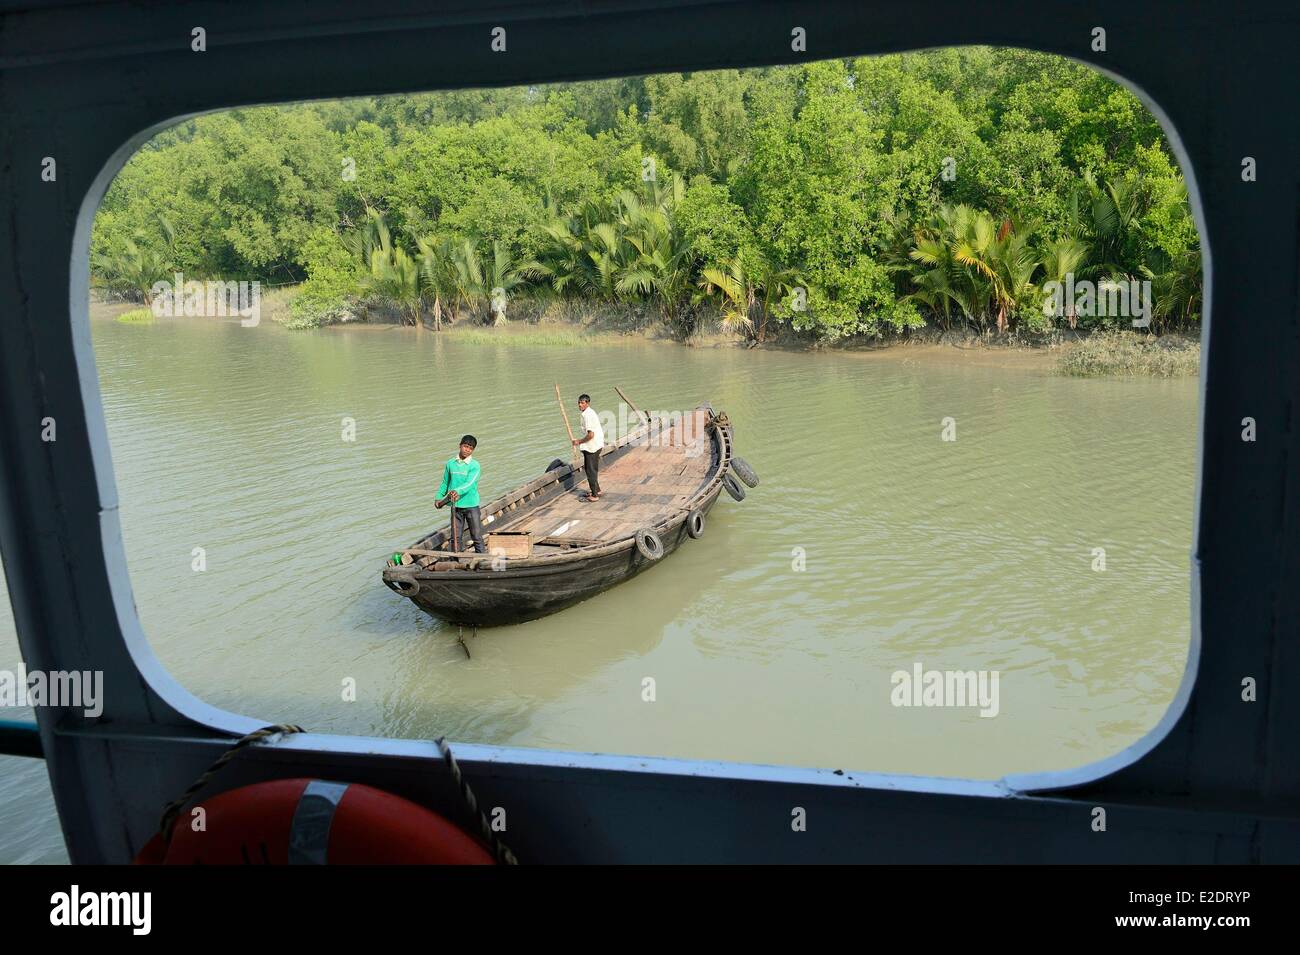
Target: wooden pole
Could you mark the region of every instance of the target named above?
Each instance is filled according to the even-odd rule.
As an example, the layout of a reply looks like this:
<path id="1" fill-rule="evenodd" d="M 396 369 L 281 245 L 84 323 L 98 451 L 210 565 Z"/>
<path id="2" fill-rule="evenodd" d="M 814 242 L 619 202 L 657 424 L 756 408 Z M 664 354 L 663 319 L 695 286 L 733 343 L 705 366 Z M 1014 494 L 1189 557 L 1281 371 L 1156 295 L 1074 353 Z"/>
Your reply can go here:
<path id="1" fill-rule="evenodd" d="M 555 383 L 555 390 L 556 396 L 561 409 L 570 441 L 571 455 L 575 472 L 578 464 L 577 447 L 573 444 L 574 436 L 567 414 L 567 410 L 562 399 L 558 383 Z"/>
<path id="2" fill-rule="evenodd" d="M 458 551 L 457 530 L 455 512 L 455 502 L 450 499 L 450 494 L 438 502 L 439 506 L 448 506 L 451 513 L 449 539 L 453 551 Z"/>
<path id="3" fill-rule="evenodd" d="M 615 386 L 615 390 L 619 396 L 631 409 L 637 416 L 639 420 L 643 420 L 643 414 L 637 407 L 624 393 L 618 386 Z M 644 423 L 648 423 L 648 418 L 644 418 Z"/>

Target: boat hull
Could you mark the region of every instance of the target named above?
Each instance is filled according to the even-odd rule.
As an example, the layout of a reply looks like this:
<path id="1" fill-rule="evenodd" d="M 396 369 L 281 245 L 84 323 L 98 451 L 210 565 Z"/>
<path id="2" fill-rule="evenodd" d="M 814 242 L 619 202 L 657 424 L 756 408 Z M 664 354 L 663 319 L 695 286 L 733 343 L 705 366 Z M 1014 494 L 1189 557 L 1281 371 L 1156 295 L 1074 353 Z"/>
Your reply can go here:
<path id="1" fill-rule="evenodd" d="M 602 451 L 600 499 L 579 495 L 583 474 L 576 463 L 554 462 L 545 473 L 482 507 L 484 523 L 499 532 L 527 535 L 534 545 L 520 557 L 476 555 L 449 544 L 450 530 L 434 531 L 403 553 L 401 565 L 385 564 L 383 583 L 431 615 L 462 625 L 493 627 L 536 619 L 572 606 L 636 576 L 668 558 L 688 537 L 693 515 L 707 515 L 725 487 L 737 499 L 744 497 L 737 480 L 727 475 L 731 465 L 732 431 L 728 417 L 704 403 L 685 415 L 647 415 L 641 425 Z M 652 531 L 662 548 L 655 559 L 645 555 L 637 541 L 643 531 Z"/>
<path id="2" fill-rule="evenodd" d="M 555 565 L 488 571 L 443 572 L 429 575 L 412 574 L 419 587 L 418 593 L 406 595 L 425 612 L 459 625 L 487 627 L 525 622 L 563 610 L 618 585 L 661 563 L 689 538 L 685 520 L 679 520 L 659 534 L 665 550 L 662 556 L 653 561 L 642 555 L 634 543 L 610 553 Z M 707 515 L 719 496 L 716 491 L 701 503 L 699 510 Z"/>

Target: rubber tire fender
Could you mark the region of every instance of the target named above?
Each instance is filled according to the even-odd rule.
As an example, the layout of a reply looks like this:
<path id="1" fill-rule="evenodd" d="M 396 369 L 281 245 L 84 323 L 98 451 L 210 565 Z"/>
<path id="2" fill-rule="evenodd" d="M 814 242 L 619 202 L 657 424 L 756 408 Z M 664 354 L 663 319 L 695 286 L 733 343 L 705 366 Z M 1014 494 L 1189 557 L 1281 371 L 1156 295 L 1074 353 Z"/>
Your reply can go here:
<path id="1" fill-rule="evenodd" d="M 390 577 L 384 576 L 384 584 L 401 596 L 413 598 L 420 592 L 420 581 L 413 577 L 399 576 Z M 406 585 L 405 588 L 399 585 Z"/>
<path id="2" fill-rule="evenodd" d="M 650 561 L 656 561 L 663 557 L 665 552 L 663 542 L 653 530 L 646 528 L 642 528 L 636 532 L 635 539 L 636 548 L 644 558 Z"/>
<path id="3" fill-rule="evenodd" d="M 759 478 L 756 472 L 744 459 L 733 456 L 730 460 L 730 468 L 742 482 L 750 488 L 758 487 L 759 482 Z"/>

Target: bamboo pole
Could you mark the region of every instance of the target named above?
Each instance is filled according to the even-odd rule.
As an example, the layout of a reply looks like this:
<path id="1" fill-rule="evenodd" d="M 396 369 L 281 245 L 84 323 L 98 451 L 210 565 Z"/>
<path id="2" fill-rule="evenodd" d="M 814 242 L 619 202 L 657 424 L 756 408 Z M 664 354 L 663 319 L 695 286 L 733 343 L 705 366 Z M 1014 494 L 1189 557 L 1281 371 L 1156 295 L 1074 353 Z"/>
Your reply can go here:
<path id="1" fill-rule="evenodd" d="M 574 438 L 573 432 L 568 417 L 566 408 L 562 399 L 558 383 L 555 383 L 555 389 L 556 397 L 561 409 L 570 441 L 571 457 L 575 473 L 578 465 L 577 446 L 573 444 Z"/>
<path id="2" fill-rule="evenodd" d="M 459 547 L 455 509 L 455 502 L 450 499 L 450 494 L 440 502 L 444 506 L 448 506 L 450 511 L 450 523 L 449 538 L 453 551 L 459 551 Z"/>
<path id="3" fill-rule="evenodd" d="M 631 409 L 643 423 L 648 424 L 648 416 L 645 416 L 643 420 L 643 413 L 637 407 L 624 393 L 619 386 L 615 385 L 615 390 L 619 396 Z"/>
<path id="4" fill-rule="evenodd" d="M 449 537 L 453 550 L 459 550 L 459 544 L 457 538 L 457 528 L 455 510 L 455 503 L 451 498 L 450 490 L 445 497 L 435 503 L 436 507 L 448 506 L 450 511 L 450 522 Z"/>

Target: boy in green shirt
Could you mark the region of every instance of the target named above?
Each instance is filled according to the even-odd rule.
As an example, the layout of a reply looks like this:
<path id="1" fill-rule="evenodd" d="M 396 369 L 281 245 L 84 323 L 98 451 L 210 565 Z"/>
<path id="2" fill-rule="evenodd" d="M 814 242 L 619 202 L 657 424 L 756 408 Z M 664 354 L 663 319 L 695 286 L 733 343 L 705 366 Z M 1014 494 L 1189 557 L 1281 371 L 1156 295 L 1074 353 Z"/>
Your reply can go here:
<path id="1" fill-rule="evenodd" d="M 461 438 L 459 454 L 448 461 L 445 467 L 435 507 L 440 508 L 449 502 L 453 507 L 453 520 L 458 540 L 463 540 L 467 527 L 477 553 L 483 554 L 487 553 L 482 529 L 478 483 L 481 469 L 479 463 L 471 458 L 478 442 L 473 435 L 466 435 Z"/>

